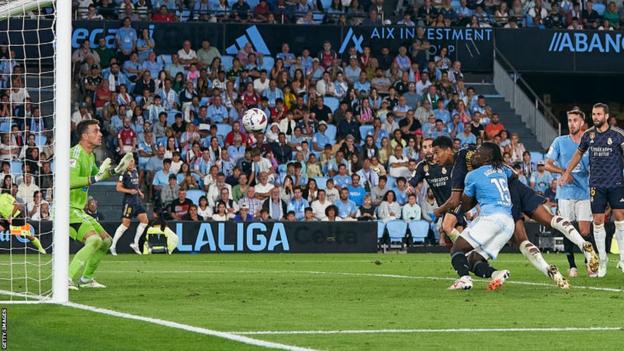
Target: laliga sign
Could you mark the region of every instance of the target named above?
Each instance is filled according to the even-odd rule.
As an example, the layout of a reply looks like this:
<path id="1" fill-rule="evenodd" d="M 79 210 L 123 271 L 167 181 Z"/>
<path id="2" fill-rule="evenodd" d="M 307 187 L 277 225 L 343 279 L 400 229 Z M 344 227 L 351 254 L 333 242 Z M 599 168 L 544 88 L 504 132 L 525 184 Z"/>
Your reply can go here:
<path id="1" fill-rule="evenodd" d="M 259 252 L 264 251 L 273 252 L 277 247 L 282 246 L 282 251 L 287 252 L 290 250 L 288 240 L 283 223 L 274 223 L 269 234 L 266 223 L 258 222 L 247 223 L 246 229 L 244 223 L 236 223 L 235 242 L 226 242 L 225 222 L 219 222 L 212 225 L 208 223 L 202 223 L 197 232 L 194 244 L 183 244 L 184 240 L 184 236 L 183 223 L 177 223 L 176 228 L 176 233 L 180 239 L 177 248 L 180 252 L 200 252 L 204 246 L 208 245 L 209 251 L 214 252 Z M 216 232 L 212 231 L 216 224 Z"/>

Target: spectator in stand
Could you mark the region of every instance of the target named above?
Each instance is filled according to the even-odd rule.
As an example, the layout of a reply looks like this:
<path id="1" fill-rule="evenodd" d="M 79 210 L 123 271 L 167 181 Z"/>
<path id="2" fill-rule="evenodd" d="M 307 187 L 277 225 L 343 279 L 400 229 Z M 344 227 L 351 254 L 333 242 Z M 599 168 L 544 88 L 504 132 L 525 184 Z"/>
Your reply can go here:
<path id="1" fill-rule="evenodd" d="M 344 221 L 348 221 L 355 220 L 357 216 L 358 207 L 353 201 L 349 199 L 349 189 L 345 187 L 340 190 L 340 197 L 334 204 L 337 209 L 337 215 Z"/>
<path id="2" fill-rule="evenodd" d="M 123 23 L 122 27 L 118 29 L 115 38 L 116 46 L 118 53 L 118 59 L 123 62 L 129 59 L 131 54 L 136 51 L 137 34 L 135 29 L 131 27 L 131 19 L 127 17 L 123 19 Z"/>
<path id="3" fill-rule="evenodd" d="M 151 19 L 153 22 L 160 23 L 167 23 L 176 22 L 177 20 L 175 14 L 168 11 L 167 7 L 163 5 L 164 6 L 160 6 L 159 10 L 153 14 Z"/>
<path id="4" fill-rule="evenodd" d="M 490 123 L 485 126 L 485 134 L 488 140 L 494 140 L 496 136 L 500 134 L 505 129 L 504 124 L 500 123 L 500 119 L 498 114 L 494 113 L 490 122 Z"/>

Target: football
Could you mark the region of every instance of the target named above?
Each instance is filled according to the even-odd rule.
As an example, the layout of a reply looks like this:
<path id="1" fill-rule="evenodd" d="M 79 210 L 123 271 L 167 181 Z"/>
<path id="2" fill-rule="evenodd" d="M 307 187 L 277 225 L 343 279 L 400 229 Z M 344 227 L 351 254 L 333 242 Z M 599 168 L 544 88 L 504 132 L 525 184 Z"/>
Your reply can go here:
<path id="1" fill-rule="evenodd" d="M 266 114 L 261 110 L 257 108 L 251 108 L 244 113 L 242 120 L 244 128 L 248 132 L 260 132 L 264 131 L 267 125 L 268 121 Z"/>

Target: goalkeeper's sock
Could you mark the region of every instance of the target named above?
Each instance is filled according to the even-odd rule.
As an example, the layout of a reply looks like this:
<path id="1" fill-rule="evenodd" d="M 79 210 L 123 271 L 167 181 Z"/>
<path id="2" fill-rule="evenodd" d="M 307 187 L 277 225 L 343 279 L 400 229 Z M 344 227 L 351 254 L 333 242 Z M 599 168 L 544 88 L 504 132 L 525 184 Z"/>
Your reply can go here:
<path id="1" fill-rule="evenodd" d="M 112 248 L 115 249 L 118 241 L 123 235 L 128 228 L 129 227 L 125 226 L 123 223 L 119 225 L 115 232 L 112 242 Z"/>
<path id="2" fill-rule="evenodd" d="M 85 266 L 90 260 L 93 255 L 102 245 L 102 239 L 97 235 L 92 235 L 85 240 L 84 247 L 77 252 L 71 262 L 69 268 L 69 276 L 72 281 L 76 281 L 84 270 Z"/>
<path id="3" fill-rule="evenodd" d="M 606 246 L 606 233 L 605 229 L 604 224 L 598 224 L 593 223 L 594 231 L 594 236 L 598 253 L 600 260 L 604 260 L 607 259 Z"/>
<path id="4" fill-rule="evenodd" d="M 458 230 L 455 228 L 454 228 L 450 231 L 451 232 L 446 234 L 453 243 L 456 241 L 460 234 Z"/>
<path id="5" fill-rule="evenodd" d="M 548 271 L 550 266 L 544 259 L 539 249 L 534 244 L 527 240 L 525 240 L 520 244 L 519 248 L 521 252 L 534 267 L 548 277 Z"/>
<path id="6" fill-rule="evenodd" d="M 46 254 L 46 251 L 42 246 L 39 240 L 35 236 L 31 241 L 32 244 L 37 248 L 40 253 L 45 254 Z"/>
<path id="7" fill-rule="evenodd" d="M 93 275 L 99 264 L 101 260 L 107 253 L 110 247 L 111 247 L 112 241 L 110 237 L 105 238 L 107 239 L 101 240 L 101 244 L 97 251 L 95 251 L 86 265 L 86 267 L 82 276 L 84 279 L 88 280 L 92 279 Z"/>
<path id="8" fill-rule="evenodd" d="M 139 240 L 145 230 L 145 229 L 147 226 L 147 224 L 145 223 L 139 223 L 136 230 L 133 243 L 138 246 Z"/>
<path id="9" fill-rule="evenodd" d="M 576 229 L 570 222 L 570 221 L 560 216 L 557 215 L 552 217 L 551 223 L 551 227 L 559 231 L 567 238 L 571 241 L 583 252 L 583 247 L 585 240 Z"/>

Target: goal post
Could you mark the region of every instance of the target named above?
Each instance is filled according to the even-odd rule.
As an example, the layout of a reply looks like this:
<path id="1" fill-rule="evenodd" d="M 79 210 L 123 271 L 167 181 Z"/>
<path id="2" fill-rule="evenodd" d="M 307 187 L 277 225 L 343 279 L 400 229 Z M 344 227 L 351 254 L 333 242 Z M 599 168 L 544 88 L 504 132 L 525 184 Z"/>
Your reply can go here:
<path id="1" fill-rule="evenodd" d="M 20 193 L 14 195 L 24 209 L 22 213 L 31 224 L 32 234 L 40 240 L 48 254 L 43 256 L 24 235 L 14 236 L 8 229 L 0 235 L 0 303 L 68 303 L 69 225 L 69 152 L 70 148 L 72 72 L 71 63 L 72 0 L 0 0 L 0 43 L 7 48 L 0 59 L 0 88 L 9 99 L 8 108 L 0 113 L 0 132 L 2 148 L 17 151 L 7 156 L 3 153 L 1 162 L 10 164 L 11 183 L 27 183 L 31 178 L 41 186 L 41 192 L 49 208 L 49 218 L 40 204 L 33 199 L 36 192 L 25 192 L 30 200 L 20 199 Z M 28 200 L 38 209 L 39 218 L 43 218 L 42 213 L 46 214 L 45 221 L 35 219 L 34 211 L 28 211 Z M 54 154 L 53 159 L 41 159 L 30 154 L 38 154 L 44 150 Z M 51 172 L 37 172 L 45 167 L 50 164 Z M 44 173 L 48 178 L 45 187 L 42 180 Z M 10 185 L 11 192 L 15 189 L 15 185 Z M 31 144 L 34 137 L 36 145 Z"/>
<path id="2" fill-rule="evenodd" d="M 69 228 L 69 204 L 70 182 L 69 166 L 71 117 L 71 73 L 72 0 L 56 0 L 56 14 L 55 29 L 56 33 L 55 48 L 55 88 L 54 92 L 55 100 L 55 155 L 57 167 L 55 169 L 55 213 L 53 233 L 53 260 L 52 303 L 63 303 L 68 302 Z"/>

